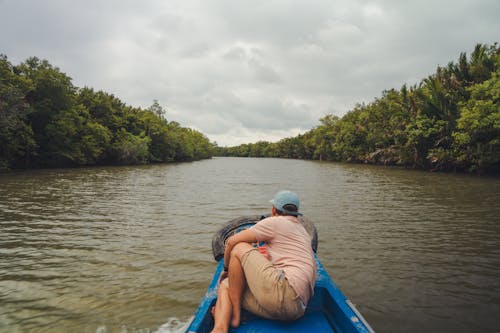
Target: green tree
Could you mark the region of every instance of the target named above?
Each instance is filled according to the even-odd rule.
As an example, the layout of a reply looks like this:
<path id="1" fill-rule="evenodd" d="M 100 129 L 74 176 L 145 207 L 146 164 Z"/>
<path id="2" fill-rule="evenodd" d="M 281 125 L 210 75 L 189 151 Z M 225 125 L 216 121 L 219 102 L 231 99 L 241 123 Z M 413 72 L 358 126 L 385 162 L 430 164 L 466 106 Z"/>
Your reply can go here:
<path id="1" fill-rule="evenodd" d="M 71 80 L 67 75 L 61 72 L 58 68 L 51 65 L 47 61 L 32 57 L 27 60 L 15 68 L 15 71 L 22 79 L 30 82 L 30 87 L 25 96 L 25 100 L 30 106 L 30 111 L 27 116 L 27 121 L 33 132 L 37 150 L 33 155 L 33 159 L 32 163 L 35 165 L 52 165 L 52 162 L 45 159 L 51 155 L 46 153 L 51 142 L 48 135 L 47 126 L 53 122 L 56 117 L 75 106 L 75 98 L 76 88 L 72 85 Z"/>
<path id="2" fill-rule="evenodd" d="M 166 121 L 166 111 L 159 103 L 156 99 L 152 102 L 154 103 L 148 108 L 148 111 L 150 111 L 158 117 Z"/>
<path id="3" fill-rule="evenodd" d="M 102 91 L 95 92 L 93 89 L 85 87 L 86 88 L 79 89 L 77 97 L 77 102 L 83 105 L 87 108 L 92 119 L 104 126 L 114 133 L 120 129 L 126 127 L 127 121 L 125 113 L 126 105 L 113 95 Z"/>
<path id="4" fill-rule="evenodd" d="M 150 138 L 144 135 L 137 136 L 126 131 L 123 127 L 116 133 L 111 145 L 110 154 L 114 161 L 119 164 L 146 164 L 149 160 L 149 150 Z"/>
<path id="5" fill-rule="evenodd" d="M 491 73 L 495 72 L 496 68 L 498 65 L 497 59 L 500 52 L 500 49 L 496 43 L 489 47 L 483 44 L 477 44 L 474 50 L 471 55 L 470 66 L 470 74 L 473 82 L 477 84 L 489 79 L 491 75 Z"/>
<path id="6" fill-rule="evenodd" d="M 0 55 L 0 170 L 15 167 L 28 167 L 31 156 L 35 154 L 36 146 L 32 129 L 26 122 L 26 118 L 30 111 L 30 107 L 26 100 L 26 94 L 31 88 L 31 81 L 21 77 L 15 73 L 15 69 L 5 55 Z"/>
<path id="7" fill-rule="evenodd" d="M 471 99 L 461 104 L 461 115 L 458 121 L 457 131 L 453 135 L 455 139 L 455 146 L 457 158 L 461 166 L 471 171 L 483 172 L 484 171 L 500 171 L 500 70 L 497 70 L 490 79 L 482 83 L 469 88 Z"/>
<path id="8" fill-rule="evenodd" d="M 46 164 L 50 166 L 58 166 L 93 165 L 101 159 L 110 141 L 110 133 L 107 128 L 91 120 L 87 109 L 83 105 L 79 105 L 66 112 L 58 114 L 46 127 L 46 134 L 48 139 L 48 143 L 44 152 L 42 152 Z"/>

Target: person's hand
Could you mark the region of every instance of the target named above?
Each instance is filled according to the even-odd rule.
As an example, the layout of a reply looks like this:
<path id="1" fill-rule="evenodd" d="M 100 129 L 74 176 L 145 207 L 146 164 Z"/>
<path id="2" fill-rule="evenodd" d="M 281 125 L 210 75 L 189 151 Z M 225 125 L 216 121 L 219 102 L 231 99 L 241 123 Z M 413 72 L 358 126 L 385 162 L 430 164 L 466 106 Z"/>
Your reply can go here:
<path id="1" fill-rule="evenodd" d="M 234 235 L 230 236 L 227 240 L 226 238 L 225 244 L 226 249 L 227 247 L 231 247 L 235 244 L 233 244 L 234 239 Z"/>
<path id="2" fill-rule="evenodd" d="M 233 243 L 233 236 L 229 237 L 225 242 L 224 261 L 224 266 L 226 272 L 226 267 L 228 267 L 229 263 L 229 258 L 232 248 L 234 244 Z"/>
<path id="3" fill-rule="evenodd" d="M 227 271 L 223 271 L 220 276 L 220 277 L 219 281 L 221 282 L 226 278 L 228 277 L 228 273 Z"/>

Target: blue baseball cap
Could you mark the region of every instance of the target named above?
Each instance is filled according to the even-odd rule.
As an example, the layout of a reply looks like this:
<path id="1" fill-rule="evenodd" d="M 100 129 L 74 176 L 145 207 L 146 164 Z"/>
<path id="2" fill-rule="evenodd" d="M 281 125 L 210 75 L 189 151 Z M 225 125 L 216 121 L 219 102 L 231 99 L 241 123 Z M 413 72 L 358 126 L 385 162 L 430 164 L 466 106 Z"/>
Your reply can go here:
<path id="1" fill-rule="evenodd" d="M 301 215 L 303 214 L 299 213 L 300 201 L 297 195 L 293 192 L 284 190 L 277 193 L 274 198 L 270 201 L 275 208 L 284 213 L 295 216 Z M 287 205 L 292 205 L 296 207 L 296 210 L 288 210 L 283 207 Z"/>

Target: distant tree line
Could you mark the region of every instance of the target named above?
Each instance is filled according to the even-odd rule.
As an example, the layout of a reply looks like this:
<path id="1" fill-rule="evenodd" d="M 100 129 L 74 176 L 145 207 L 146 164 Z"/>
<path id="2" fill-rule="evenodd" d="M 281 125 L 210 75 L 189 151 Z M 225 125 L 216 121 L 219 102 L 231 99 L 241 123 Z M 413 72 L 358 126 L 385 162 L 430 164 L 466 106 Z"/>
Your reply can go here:
<path id="1" fill-rule="evenodd" d="M 150 108 L 144 109 L 128 106 L 111 94 L 89 88 L 78 88 L 73 85 L 70 78 L 48 62 L 34 57 L 16 66 L 12 65 L 4 55 L 0 55 L 0 170 L 19 168 L 62 167 L 108 164 L 141 164 L 153 162 L 188 161 L 212 157 L 214 147 L 202 133 L 166 120 L 164 110 L 156 100 Z"/>
<path id="2" fill-rule="evenodd" d="M 477 44 L 469 59 L 465 53 L 461 53 L 457 63 L 452 62 L 443 67 L 438 67 L 436 73 L 424 79 L 417 85 L 409 87 L 405 85 L 399 90 L 392 89 L 383 92 L 381 97 L 368 104 L 358 105 L 342 117 L 327 115 L 320 120 L 320 125 L 304 134 L 272 143 L 264 141 L 232 147 L 217 147 L 216 155 L 223 156 L 256 157 L 274 157 L 354 162 L 389 165 L 394 165 L 440 171 L 500 172 L 500 50 L 496 42 L 493 46 Z"/>

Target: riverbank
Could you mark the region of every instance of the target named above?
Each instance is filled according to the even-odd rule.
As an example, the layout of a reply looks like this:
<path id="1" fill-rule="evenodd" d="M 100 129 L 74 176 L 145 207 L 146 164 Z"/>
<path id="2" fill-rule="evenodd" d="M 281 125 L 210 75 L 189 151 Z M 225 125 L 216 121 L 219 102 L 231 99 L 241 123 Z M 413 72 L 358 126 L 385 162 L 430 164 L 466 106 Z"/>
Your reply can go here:
<path id="1" fill-rule="evenodd" d="M 165 111 L 156 100 L 147 110 L 129 106 L 113 95 L 102 91 L 95 91 L 89 87 L 80 88 L 73 85 L 71 78 L 47 61 L 33 57 L 18 65 L 11 64 L 5 56 L 0 56 L 0 103 L 2 107 L 0 118 L 0 170 L 16 169 L 72 167 L 99 165 L 129 165 L 162 162 L 177 162 L 203 159 L 212 157 L 214 146 L 203 133 L 190 128 L 182 127 L 179 123 L 167 120 Z"/>
<path id="2" fill-rule="evenodd" d="M 449 171 L 482 174 L 498 174 L 500 170 L 500 89 L 500 49 L 497 44 L 489 46 L 478 44 L 469 58 L 463 52 L 456 63 L 451 62 L 445 67 L 438 67 L 435 73 L 410 87 L 404 85 L 399 89 L 385 90 L 380 97 L 367 104 L 360 104 L 341 117 L 330 114 L 320 119 L 320 125 L 300 135 L 273 143 L 264 141 L 232 147 L 218 147 L 214 154 L 220 156 L 259 157 L 275 157 L 348 162 L 387 165 L 395 165 L 433 171 Z"/>

